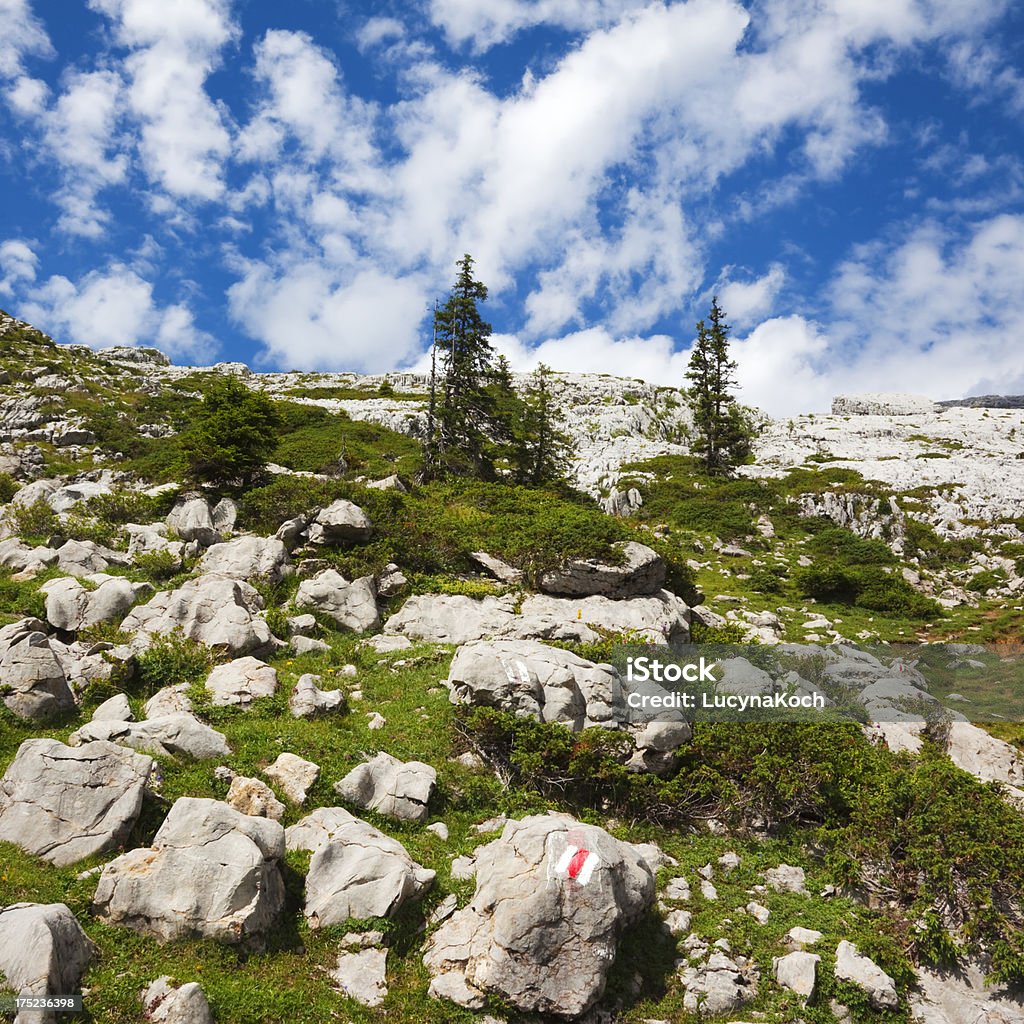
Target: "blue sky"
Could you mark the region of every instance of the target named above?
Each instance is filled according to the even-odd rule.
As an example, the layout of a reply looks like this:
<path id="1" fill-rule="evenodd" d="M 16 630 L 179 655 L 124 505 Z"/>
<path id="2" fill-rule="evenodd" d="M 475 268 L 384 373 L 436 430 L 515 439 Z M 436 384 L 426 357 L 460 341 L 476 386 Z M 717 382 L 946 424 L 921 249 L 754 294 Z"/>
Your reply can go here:
<path id="1" fill-rule="evenodd" d="M 524 371 L 542 360 L 558 369 L 618 373 L 681 384 L 695 322 L 716 292 L 733 325 L 743 399 L 781 415 L 824 408 L 841 391 L 908 390 L 943 397 L 1024 390 L 1024 15 L 1004 0 L 697 0 L 669 4 L 606 0 L 416 0 L 364 3 L 329 0 L 0 0 L 0 305 L 68 343 L 158 345 L 182 363 L 242 359 L 257 368 L 383 370 L 421 365 L 434 298 L 443 298 L 462 252 L 475 255 L 498 348 Z"/>

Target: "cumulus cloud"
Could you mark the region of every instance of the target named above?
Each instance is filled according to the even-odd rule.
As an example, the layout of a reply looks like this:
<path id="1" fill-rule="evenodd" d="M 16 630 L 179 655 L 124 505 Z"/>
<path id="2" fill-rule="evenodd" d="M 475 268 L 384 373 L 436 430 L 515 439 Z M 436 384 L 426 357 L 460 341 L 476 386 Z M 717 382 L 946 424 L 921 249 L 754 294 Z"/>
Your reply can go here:
<path id="1" fill-rule="evenodd" d="M 719 283 L 716 289 L 720 305 L 727 315 L 729 321 L 734 327 L 743 328 L 756 323 L 770 313 L 785 281 L 785 270 L 781 264 L 773 263 L 764 275 L 751 281 L 741 281 L 732 277 L 733 269 L 728 267 L 724 280 Z"/>
<path id="2" fill-rule="evenodd" d="M 96 205 L 96 196 L 101 189 L 122 183 L 127 175 L 129 157 L 119 150 L 121 145 L 115 130 L 122 100 L 122 81 L 116 73 L 106 70 L 71 75 L 63 91 L 52 108 L 41 116 L 44 142 L 51 156 L 63 169 L 65 182 L 54 198 L 62 212 L 57 226 L 73 234 L 94 237 L 101 235 L 109 218 L 107 213 Z"/>
<path id="3" fill-rule="evenodd" d="M 210 337 L 195 327 L 191 310 L 184 304 L 161 305 L 154 297 L 152 284 L 124 265 L 115 263 L 104 270 L 91 271 L 76 282 L 59 275 L 52 276 L 30 292 L 22 308 L 25 317 L 55 338 L 99 348 L 114 345 L 156 345 L 178 357 L 189 356 L 208 358 L 214 354 L 216 345 Z"/>
<path id="4" fill-rule="evenodd" d="M 177 0 L 171 4 L 160 0 L 88 0 L 91 7 L 112 19 L 116 41 L 130 51 L 123 64 L 128 84 L 128 105 L 139 125 L 139 149 L 144 167 L 151 180 L 173 197 L 189 200 L 215 200 L 224 192 L 223 165 L 232 145 L 225 111 L 207 95 L 205 81 L 217 66 L 221 49 L 238 34 L 237 26 L 231 21 L 228 0 Z"/>
<path id="5" fill-rule="evenodd" d="M 15 285 L 25 282 L 31 282 L 35 280 L 39 262 L 38 258 L 28 242 L 18 239 L 10 239 L 0 243 L 0 296 L 10 296 L 14 294 Z"/>
<path id="6" fill-rule="evenodd" d="M 368 372 L 383 372 L 409 359 L 421 347 L 420 325 L 426 315 L 428 294 L 422 281 L 412 277 L 393 277 L 371 267 L 346 277 L 332 273 L 318 261 L 308 260 L 274 270 L 262 264 L 250 264 L 241 279 L 228 290 L 231 313 L 248 332 L 265 344 L 266 358 L 275 364 L 297 369 L 341 369 Z"/>
<path id="7" fill-rule="evenodd" d="M 552 25 L 576 31 L 593 29 L 604 26 L 618 19 L 624 13 L 642 5 L 633 0 L 430 0 L 430 16 L 434 23 L 443 29 L 448 39 L 457 46 L 468 43 L 479 53 L 508 40 L 521 30 L 543 24 Z"/>
<path id="8" fill-rule="evenodd" d="M 26 57 L 35 56 L 50 57 L 54 51 L 44 27 L 32 11 L 29 0 L 0 0 L 0 24 L 4 25 L 0 36 L 0 78 L 16 79 L 23 75 L 25 70 L 24 61 Z"/>

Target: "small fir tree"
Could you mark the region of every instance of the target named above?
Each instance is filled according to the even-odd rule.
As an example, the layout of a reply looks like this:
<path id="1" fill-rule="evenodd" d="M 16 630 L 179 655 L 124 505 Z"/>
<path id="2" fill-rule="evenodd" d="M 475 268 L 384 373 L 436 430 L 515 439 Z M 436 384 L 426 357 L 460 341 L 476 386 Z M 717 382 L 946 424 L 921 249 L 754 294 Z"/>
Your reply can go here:
<path id="1" fill-rule="evenodd" d="M 706 322 L 703 318 L 696 324 L 697 338 L 686 375 L 691 384 L 688 390 L 694 418 L 694 439 L 692 447 L 708 472 L 715 475 L 725 475 L 744 461 L 750 453 L 751 430 L 730 389 L 736 386 L 736 362 L 729 358 L 729 327 L 715 296 Z"/>
<path id="2" fill-rule="evenodd" d="M 493 397 L 488 387 L 493 351 L 490 344 L 491 326 L 481 315 L 477 304 L 487 299 L 487 287 L 473 277 L 473 258 L 467 253 L 457 264 L 458 273 L 451 295 L 434 313 L 435 351 L 442 366 L 433 369 L 432 391 L 437 392 L 426 452 L 430 462 L 428 470 L 436 475 L 467 475 L 484 479 L 493 479 L 494 471 L 488 428 L 493 414 Z"/>
<path id="3" fill-rule="evenodd" d="M 267 464 L 277 445 L 277 437 L 281 419 L 273 401 L 264 393 L 251 390 L 233 376 L 217 377 L 205 390 L 202 404 L 193 422 L 180 436 L 180 447 L 185 460 L 186 474 L 192 482 L 225 485 L 240 484 L 247 488 Z"/>

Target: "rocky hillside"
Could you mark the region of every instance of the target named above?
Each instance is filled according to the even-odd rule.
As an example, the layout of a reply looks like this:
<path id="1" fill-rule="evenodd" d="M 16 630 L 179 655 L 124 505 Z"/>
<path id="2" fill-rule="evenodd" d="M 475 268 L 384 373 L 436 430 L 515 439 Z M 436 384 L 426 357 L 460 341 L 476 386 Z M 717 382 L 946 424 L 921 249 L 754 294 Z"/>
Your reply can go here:
<path id="1" fill-rule="evenodd" d="M 65 347 L 0 313 L 0 976 L 0 995 L 83 996 L 84 1008 L 60 1019 L 105 1022 L 619 1022 L 1023 1022 L 1024 730 L 1013 717 L 1024 570 L 1024 491 L 1017 408 L 947 408 L 899 395 L 839 398 L 832 416 L 760 423 L 755 460 L 734 480 L 706 478 L 688 455 L 689 410 L 680 391 L 597 375 L 559 375 L 556 388 L 574 444 L 573 488 L 542 490 L 466 481 L 417 484 L 426 382 L 416 375 L 258 374 L 239 364 L 177 368 L 155 350 Z M 217 374 L 233 374 L 277 400 L 281 422 L 274 466 L 245 489 L 187 489 L 179 440 Z M 832 720 L 714 722 L 673 710 L 637 711 L 667 693 L 624 672 L 623 650 L 691 642 L 718 658 L 722 695 L 816 694 L 836 714 Z M 895 641 L 955 641 L 907 651 Z M 57 1017 L 22 1009 L 20 1024 Z"/>

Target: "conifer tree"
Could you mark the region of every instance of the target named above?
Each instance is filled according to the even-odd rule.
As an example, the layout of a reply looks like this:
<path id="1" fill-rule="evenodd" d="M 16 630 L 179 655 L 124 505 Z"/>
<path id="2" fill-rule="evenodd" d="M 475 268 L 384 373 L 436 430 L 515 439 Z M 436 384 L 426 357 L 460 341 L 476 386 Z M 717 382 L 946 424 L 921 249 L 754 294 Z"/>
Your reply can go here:
<path id="1" fill-rule="evenodd" d="M 455 284 L 449 297 L 434 313 L 435 349 L 441 365 L 435 370 L 436 406 L 426 449 L 431 463 L 427 470 L 439 475 L 462 474 L 485 479 L 493 478 L 494 472 L 487 428 L 492 417 L 493 398 L 488 389 L 489 373 L 493 352 L 490 343 L 491 325 L 482 318 L 477 303 L 487 299 L 487 287 L 473 277 L 473 259 L 468 253 L 457 264 L 458 272 Z"/>
<path id="2" fill-rule="evenodd" d="M 550 384 L 554 372 L 542 362 L 534 372 L 523 398 L 523 422 L 519 458 L 519 481 L 534 486 L 544 486 L 563 481 L 569 457 L 569 439 L 562 429 L 562 413 L 551 392 Z"/>
<path id="3" fill-rule="evenodd" d="M 696 324 L 697 338 L 686 375 L 691 384 L 688 390 L 694 418 L 695 435 L 692 447 L 708 472 L 717 475 L 726 474 L 742 462 L 750 453 L 751 430 L 730 389 L 736 386 L 736 362 L 729 358 L 729 327 L 715 295 L 707 321 L 703 319 Z"/>

